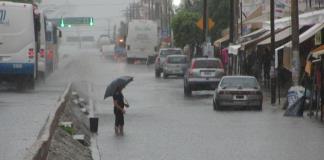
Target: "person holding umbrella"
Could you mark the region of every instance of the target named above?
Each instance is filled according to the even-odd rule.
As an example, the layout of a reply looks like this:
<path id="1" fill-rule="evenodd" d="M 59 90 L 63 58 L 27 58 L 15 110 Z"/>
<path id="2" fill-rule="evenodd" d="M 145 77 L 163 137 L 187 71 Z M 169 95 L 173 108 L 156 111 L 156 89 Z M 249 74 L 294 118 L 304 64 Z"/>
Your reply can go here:
<path id="1" fill-rule="evenodd" d="M 122 93 L 123 88 L 122 87 L 118 87 L 114 95 L 113 96 L 114 111 L 115 119 L 115 134 L 118 135 L 118 134 L 123 135 L 124 117 L 125 111 L 124 107 L 125 105 L 124 101 L 124 97 Z"/>
<path id="2" fill-rule="evenodd" d="M 111 82 L 109 86 L 107 88 L 105 94 L 104 99 L 111 96 L 113 97 L 114 112 L 115 118 L 115 134 L 118 135 L 123 135 L 124 133 L 124 117 L 125 111 L 124 106 L 129 107 L 128 103 L 125 103 L 125 101 L 127 102 L 122 92 L 126 85 L 133 80 L 133 77 L 125 76 L 121 77 L 120 77 Z"/>

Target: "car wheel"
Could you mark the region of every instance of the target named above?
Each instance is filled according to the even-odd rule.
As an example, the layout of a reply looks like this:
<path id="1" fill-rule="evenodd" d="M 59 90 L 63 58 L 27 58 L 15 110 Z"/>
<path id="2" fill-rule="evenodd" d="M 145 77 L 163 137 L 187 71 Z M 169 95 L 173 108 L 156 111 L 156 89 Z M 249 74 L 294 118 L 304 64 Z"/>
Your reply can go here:
<path id="1" fill-rule="evenodd" d="M 160 78 L 161 74 L 160 76 L 161 73 L 157 70 L 155 70 L 155 76 L 156 78 Z"/>
<path id="2" fill-rule="evenodd" d="M 163 78 L 166 79 L 168 78 L 168 76 L 164 71 L 163 76 Z"/>
<path id="3" fill-rule="evenodd" d="M 257 111 L 262 111 L 262 107 L 263 109 L 262 104 L 258 106 L 257 107 Z"/>
<path id="4" fill-rule="evenodd" d="M 127 64 L 133 64 L 133 59 L 129 58 L 127 58 L 126 62 L 127 60 Z"/>
<path id="5" fill-rule="evenodd" d="M 217 109 L 217 107 L 215 101 L 213 99 L 213 108 L 215 112 Z"/>
<path id="6" fill-rule="evenodd" d="M 190 87 L 189 86 L 185 86 L 184 88 L 184 92 L 185 96 L 189 97 L 190 96 L 192 95 L 192 91 Z"/>
<path id="7" fill-rule="evenodd" d="M 214 99 L 213 101 L 213 107 L 215 111 L 217 110 L 221 110 L 221 109 L 220 105 L 216 102 L 215 101 Z"/>
<path id="8" fill-rule="evenodd" d="M 28 89 L 34 90 L 35 88 L 35 81 L 33 77 L 34 76 L 30 76 L 28 79 Z"/>

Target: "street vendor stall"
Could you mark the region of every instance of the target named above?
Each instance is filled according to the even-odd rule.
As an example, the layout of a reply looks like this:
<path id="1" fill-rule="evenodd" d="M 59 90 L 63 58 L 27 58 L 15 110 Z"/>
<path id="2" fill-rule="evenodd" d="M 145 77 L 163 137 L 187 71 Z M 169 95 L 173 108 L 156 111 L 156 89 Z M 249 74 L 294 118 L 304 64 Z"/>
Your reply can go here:
<path id="1" fill-rule="evenodd" d="M 312 67 L 305 68 L 305 71 L 309 70 L 308 72 L 311 73 L 313 67 L 313 74 L 315 83 L 315 87 L 316 103 L 316 116 L 320 111 L 320 118 L 322 121 L 324 117 L 323 112 L 324 114 L 324 61 L 323 63 L 324 55 L 324 45 L 321 45 L 321 46 L 311 51 L 312 61 Z"/>

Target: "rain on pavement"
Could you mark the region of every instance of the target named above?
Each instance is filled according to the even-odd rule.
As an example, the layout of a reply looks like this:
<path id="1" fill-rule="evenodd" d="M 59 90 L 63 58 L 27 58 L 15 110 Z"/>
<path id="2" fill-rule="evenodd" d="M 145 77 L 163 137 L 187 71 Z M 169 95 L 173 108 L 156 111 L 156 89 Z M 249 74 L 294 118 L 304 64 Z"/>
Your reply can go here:
<path id="1" fill-rule="evenodd" d="M 200 159 L 205 160 L 209 159 L 236 160 L 306 160 L 321 160 L 324 156 L 323 149 L 324 143 L 323 139 L 324 129 L 323 125 L 307 118 L 285 118 L 281 110 L 269 104 L 269 98 L 265 99 L 263 112 L 247 111 L 231 111 L 215 112 L 212 108 L 212 92 L 202 92 L 194 93 L 193 97 L 187 98 L 183 96 L 183 82 L 182 78 L 158 79 L 154 78 L 154 66 L 138 65 L 132 65 L 103 58 L 98 49 L 71 47 L 62 45 L 62 55 L 66 54 L 62 60 L 59 69 L 43 83 L 38 84 L 35 90 L 20 93 L 8 88 L 0 88 L 0 160 L 22 159 L 27 149 L 35 140 L 38 133 L 45 121 L 49 112 L 55 110 L 55 102 L 69 81 L 86 81 L 93 85 L 94 90 L 93 97 L 99 117 L 99 131 L 97 139 L 100 155 L 102 160 L 110 159 L 115 160 L 129 159 L 136 160 L 167 159 L 190 160 Z M 129 84 L 123 92 L 130 104 L 130 108 L 126 110 L 125 121 L 125 137 L 116 137 L 113 132 L 114 120 L 112 102 L 111 98 L 107 100 L 103 100 L 104 89 L 110 81 L 117 77 L 124 75 L 134 76 L 134 81 Z M 93 16 L 101 15 L 103 6 L 91 5 L 85 10 L 85 5 L 74 5 L 85 3 L 85 0 L 56 0 L 57 4 L 64 5 L 68 2 L 74 8 L 70 10 L 62 8 L 52 14 L 62 14 L 76 16 L 89 13 Z M 113 18 L 115 12 L 120 12 L 120 8 L 124 9 L 129 1 L 114 1 L 92 0 L 91 4 L 116 3 L 115 10 L 102 17 L 108 16 Z M 111 9 L 115 5 L 105 5 Z M 118 5 L 125 3 L 125 6 Z"/>

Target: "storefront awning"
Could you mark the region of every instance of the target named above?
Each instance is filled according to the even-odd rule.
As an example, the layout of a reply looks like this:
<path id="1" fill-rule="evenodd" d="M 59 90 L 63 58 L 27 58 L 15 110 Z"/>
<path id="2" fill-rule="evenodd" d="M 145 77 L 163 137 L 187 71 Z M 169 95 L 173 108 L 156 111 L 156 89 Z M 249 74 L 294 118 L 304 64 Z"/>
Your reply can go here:
<path id="1" fill-rule="evenodd" d="M 320 58 L 321 55 L 324 55 L 324 45 L 321 45 L 321 46 L 311 51 L 312 56 L 315 58 Z"/>
<path id="2" fill-rule="evenodd" d="M 260 36 L 269 30 L 266 30 L 262 28 L 260 29 L 259 29 L 250 33 L 239 38 L 239 42 L 241 43 L 252 40 Z"/>
<path id="3" fill-rule="evenodd" d="M 299 15 L 299 24 L 300 26 L 311 25 L 323 22 L 324 20 L 324 9 L 320 9 L 322 10 L 319 10 L 303 13 Z M 276 28 L 280 28 L 288 26 L 292 25 L 291 24 L 291 18 L 290 16 L 275 20 L 275 26 Z M 265 21 L 263 24 L 263 28 L 268 29 L 270 29 L 270 21 Z"/>
<path id="4" fill-rule="evenodd" d="M 324 28 L 324 22 L 320 23 L 314 25 L 306 31 L 304 33 L 300 34 L 299 39 L 299 43 L 302 43 L 312 37 L 318 32 Z M 286 47 L 290 47 L 292 46 L 292 42 L 291 41 L 281 46 L 276 49 L 276 54 L 280 49 L 284 49 Z"/>
<path id="5" fill-rule="evenodd" d="M 275 35 L 275 42 L 281 41 L 291 36 L 291 27 L 288 28 L 276 34 Z M 271 38 L 271 37 L 264 40 L 257 44 L 260 45 L 267 45 L 271 44 Z"/>
<path id="6" fill-rule="evenodd" d="M 275 54 L 280 54 L 278 53 L 282 50 L 285 50 L 281 53 L 285 54 L 283 56 L 283 68 L 284 66 L 287 70 L 291 70 L 291 58 L 292 58 L 290 54 L 291 52 L 292 43 L 291 41 L 279 47 L 275 50 Z M 306 31 L 304 33 L 300 34 L 299 39 L 299 43 L 303 43 L 304 42 L 313 36 L 324 28 L 324 22 L 322 22 L 314 25 Z M 278 57 L 277 55 L 276 57 Z M 277 59 L 276 60 L 277 62 Z"/>
<path id="7" fill-rule="evenodd" d="M 251 48 L 251 47 L 255 47 L 258 43 L 267 39 L 271 36 L 271 32 L 269 31 L 266 32 L 260 36 L 256 38 L 253 39 L 253 40 L 245 42 L 246 43 L 242 43 L 242 46 L 244 50 L 247 50 Z M 278 29 L 275 31 L 276 34 L 282 31 L 287 29 L 289 27 L 284 27 L 286 28 Z"/>
<path id="8" fill-rule="evenodd" d="M 229 35 L 228 34 L 223 37 L 215 41 L 214 44 L 215 47 L 219 47 L 221 44 L 222 43 L 229 40 Z"/>

